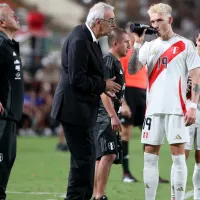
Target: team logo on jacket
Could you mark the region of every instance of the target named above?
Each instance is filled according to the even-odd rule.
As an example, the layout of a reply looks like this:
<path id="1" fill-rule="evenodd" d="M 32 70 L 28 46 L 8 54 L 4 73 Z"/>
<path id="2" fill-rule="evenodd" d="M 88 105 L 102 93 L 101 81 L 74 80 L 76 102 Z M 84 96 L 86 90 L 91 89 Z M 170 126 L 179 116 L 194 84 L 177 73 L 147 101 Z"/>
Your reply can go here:
<path id="1" fill-rule="evenodd" d="M 20 79 L 21 79 L 20 72 L 17 72 L 15 75 L 15 80 Z"/>
<path id="2" fill-rule="evenodd" d="M 108 147 L 110 150 L 114 150 L 115 149 L 115 145 L 114 142 L 110 142 L 108 143 Z"/>
<path id="3" fill-rule="evenodd" d="M 20 61 L 19 60 L 15 60 L 14 63 L 16 72 L 15 75 L 15 80 L 20 80 L 21 79 L 20 70 Z M 14 53 L 14 52 L 13 51 L 13 53 Z"/>
<path id="4" fill-rule="evenodd" d="M 15 68 L 16 71 L 20 71 L 20 65 L 16 65 Z"/>
<path id="5" fill-rule="evenodd" d="M 19 60 L 15 60 L 14 63 L 15 65 L 20 64 L 20 61 Z"/>

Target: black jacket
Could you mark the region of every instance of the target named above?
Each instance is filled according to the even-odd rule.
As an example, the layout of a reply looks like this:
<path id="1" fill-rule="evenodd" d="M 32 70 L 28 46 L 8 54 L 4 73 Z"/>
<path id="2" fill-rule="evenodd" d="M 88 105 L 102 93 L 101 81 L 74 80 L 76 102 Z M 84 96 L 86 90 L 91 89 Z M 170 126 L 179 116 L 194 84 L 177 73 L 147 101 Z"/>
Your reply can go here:
<path id="1" fill-rule="evenodd" d="M 4 111 L 3 115 L 0 115 L 0 119 L 6 119 L 10 120 L 19 121 L 21 118 L 23 108 L 24 94 L 24 87 L 23 72 L 21 60 L 20 58 L 19 43 L 13 40 L 10 40 L 4 33 L 0 32 L 0 101 L 4 107 Z"/>
<path id="2" fill-rule="evenodd" d="M 100 94 L 104 92 L 106 85 L 103 79 L 103 62 L 102 53 L 98 44 L 93 41 L 91 34 L 85 24 L 76 26 L 73 31 L 69 34 L 65 41 L 62 51 L 62 64 L 61 75 L 60 80 L 55 92 L 52 110 L 51 114 L 52 118 L 72 124 L 87 127 L 92 127 L 96 121 L 98 108 L 99 106 Z"/>
<path id="3" fill-rule="evenodd" d="M 104 63 L 103 72 L 104 70 L 104 79 L 109 79 L 115 76 L 116 77 L 115 82 L 119 84 L 121 86 L 121 90 L 120 91 L 116 93 L 116 96 L 119 101 L 114 100 L 113 103 L 115 110 L 116 113 L 119 114 L 121 105 L 122 103 L 122 99 L 124 98 L 125 88 L 125 80 L 123 70 L 120 61 L 110 52 L 106 54 L 103 59 Z M 103 103 L 100 99 L 100 104 L 98 112 L 97 121 L 98 122 L 104 122 L 106 118 L 107 120 L 109 117 L 108 113 L 107 111 L 103 104 Z"/>

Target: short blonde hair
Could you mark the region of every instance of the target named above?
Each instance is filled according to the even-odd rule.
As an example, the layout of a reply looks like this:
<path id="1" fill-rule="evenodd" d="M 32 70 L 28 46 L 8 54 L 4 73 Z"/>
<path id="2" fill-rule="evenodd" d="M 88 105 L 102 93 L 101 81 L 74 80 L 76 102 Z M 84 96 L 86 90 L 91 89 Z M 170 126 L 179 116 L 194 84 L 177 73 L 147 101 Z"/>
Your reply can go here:
<path id="1" fill-rule="evenodd" d="M 148 13 L 149 15 L 153 13 L 160 13 L 170 17 L 171 15 L 172 17 L 172 9 L 170 5 L 162 3 L 158 3 L 158 4 L 151 5 L 148 11 Z"/>

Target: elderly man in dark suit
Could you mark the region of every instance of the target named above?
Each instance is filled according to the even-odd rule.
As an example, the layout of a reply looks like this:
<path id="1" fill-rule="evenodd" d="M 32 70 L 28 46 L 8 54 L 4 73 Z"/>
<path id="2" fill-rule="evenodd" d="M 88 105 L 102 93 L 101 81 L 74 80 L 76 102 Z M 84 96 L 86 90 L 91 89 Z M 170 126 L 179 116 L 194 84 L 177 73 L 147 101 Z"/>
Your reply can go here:
<path id="1" fill-rule="evenodd" d="M 90 10 L 88 14 L 86 23 L 76 26 L 66 39 L 62 51 L 62 68 L 60 80 L 55 93 L 51 116 L 55 119 L 59 120 L 62 124 L 71 155 L 71 159 L 67 193 L 65 200 L 88 200 L 91 198 L 93 190 L 94 168 L 95 163 L 94 148 L 94 141 L 92 131 L 96 121 L 99 104 L 100 96 L 103 92 L 110 95 L 120 90 L 120 85 L 114 82 L 115 76 L 112 79 L 104 80 L 103 73 L 103 66 L 102 53 L 98 42 L 98 38 L 107 35 L 114 26 L 115 28 L 114 8 L 107 4 L 101 2 L 94 5 Z"/>

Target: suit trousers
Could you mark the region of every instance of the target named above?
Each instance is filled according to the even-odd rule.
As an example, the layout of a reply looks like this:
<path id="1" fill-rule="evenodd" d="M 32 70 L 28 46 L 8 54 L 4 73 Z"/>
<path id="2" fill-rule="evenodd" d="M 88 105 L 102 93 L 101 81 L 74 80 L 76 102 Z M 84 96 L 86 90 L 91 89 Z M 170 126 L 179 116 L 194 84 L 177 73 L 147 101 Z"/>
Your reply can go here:
<path id="1" fill-rule="evenodd" d="M 10 174 L 12 168 L 16 157 L 16 137 L 17 133 L 16 126 L 16 122 L 8 120 L 0 119 L 0 199 L 2 199 L 2 200 L 6 199 L 6 189 Z"/>
<path id="2" fill-rule="evenodd" d="M 95 163 L 95 148 L 93 135 L 92 130 L 92 128 L 88 128 L 67 123 L 61 122 L 63 127 L 64 132 L 71 155 L 70 166 L 70 170 L 68 179 L 68 183 L 67 192 L 65 200 L 90 200 L 92 196 L 93 190 L 94 177 Z"/>

